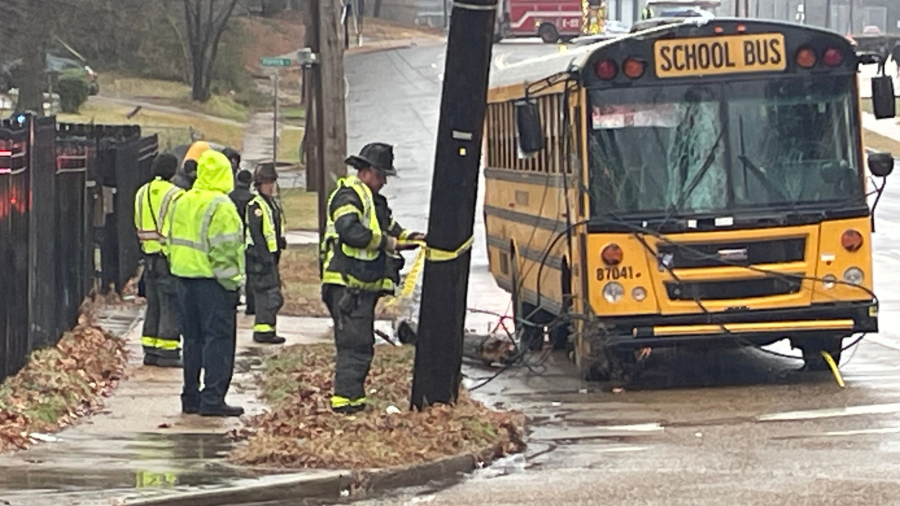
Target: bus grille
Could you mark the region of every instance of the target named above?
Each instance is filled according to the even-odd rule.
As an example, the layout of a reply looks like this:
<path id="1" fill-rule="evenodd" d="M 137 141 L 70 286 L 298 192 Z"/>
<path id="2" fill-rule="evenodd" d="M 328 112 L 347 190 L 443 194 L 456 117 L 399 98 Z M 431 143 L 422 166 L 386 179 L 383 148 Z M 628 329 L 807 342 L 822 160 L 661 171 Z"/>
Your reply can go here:
<path id="1" fill-rule="evenodd" d="M 770 240 L 750 242 L 745 241 L 729 243 L 691 244 L 683 246 L 664 243 L 658 245 L 658 258 L 660 271 L 666 270 L 662 262 L 668 263 L 668 268 L 674 269 L 716 267 L 727 265 L 752 265 L 799 262 L 805 259 L 806 237 L 797 238 Z"/>
<path id="2" fill-rule="evenodd" d="M 803 274 L 795 274 L 796 278 L 787 275 L 741 280 L 686 282 L 667 282 L 665 285 L 669 299 L 674 301 L 711 300 L 723 300 L 740 299 L 792 294 L 799 293 L 801 286 Z"/>

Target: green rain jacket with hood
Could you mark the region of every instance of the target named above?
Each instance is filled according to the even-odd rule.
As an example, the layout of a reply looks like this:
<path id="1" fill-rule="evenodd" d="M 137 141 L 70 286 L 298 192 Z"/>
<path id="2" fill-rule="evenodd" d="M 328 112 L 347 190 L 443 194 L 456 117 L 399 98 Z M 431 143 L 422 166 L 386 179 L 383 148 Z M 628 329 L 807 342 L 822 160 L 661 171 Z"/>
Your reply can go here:
<path id="1" fill-rule="evenodd" d="M 174 201 L 166 222 L 170 267 L 173 275 L 183 278 L 215 279 L 227 291 L 237 291 L 243 283 L 245 250 L 242 220 L 228 195 L 234 188 L 234 180 L 230 162 L 220 151 L 208 150 L 198 158 L 197 179 L 191 190 L 185 192 Z"/>

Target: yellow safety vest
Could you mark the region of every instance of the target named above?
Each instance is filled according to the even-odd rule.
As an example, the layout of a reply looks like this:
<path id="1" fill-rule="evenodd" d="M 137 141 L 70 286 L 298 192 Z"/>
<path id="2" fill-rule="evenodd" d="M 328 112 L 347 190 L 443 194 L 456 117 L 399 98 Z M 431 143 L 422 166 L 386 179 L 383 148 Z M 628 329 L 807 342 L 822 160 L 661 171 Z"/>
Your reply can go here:
<path id="1" fill-rule="evenodd" d="M 166 224 L 168 254 L 172 275 L 184 278 L 216 279 L 226 290 L 234 291 L 242 287 L 245 268 L 244 263 L 245 245 L 243 223 L 232 201 L 225 195 L 233 189 L 233 179 L 229 160 L 219 153 L 211 150 L 201 155 L 198 164 L 198 178 L 192 190 L 186 192 L 172 202 Z"/>
<path id="2" fill-rule="evenodd" d="M 138 238 L 143 252 L 148 255 L 161 253 L 164 251 L 165 237 L 163 233 L 163 225 L 170 205 L 173 199 L 184 192 L 170 182 L 157 177 L 155 179 L 140 187 L 136 194 L 134 205 L 134 220 Z"/>
<path id="3" fill-rule="evenodd" d="M 333 198 L 343 188 L 350 188 L 354 190 L 363 204 L 363 212 L 352 205 L 343 206 L 328 214 L 325 234 L 322 245 L 323 265 L 322 283 L 345 286 L 368 291 L 394 293 L 394 283 L 385 276 L 387 255 L 380 249 L 383 233 L 378 222 L 372 192 L 357 176 L 349 176 L 339 180 L 337 187 L 329 198 L 328 209 L 330 210 Z M 343 243 L 335 230 L 335 222 L 341 217 L 348 214 L 358 214 L 362 224 L 372 231 L 372 240 L 366 248 L 355 248 Z"/>
<path id="4" fill-rule="evenodd" d="M 271 208 L 264 198 L 257 194 L 250 202 L 246 208 L 248 213 L 252 204 L 256 202 L 261 210 L 262 214 L 262 232 L 265 239 L 267 248 L 269 252 L 274 253 L 278 252 L 278 245 L 273 213 Z M 254 246 L 252 234 L 246 233 L 246 243 L 248 248 Z M 281 230 L 283 234 L 286 226 L 283 210 L 280 214 Z M 245 223 L 249 223 L 249 213 L 246 217 Z"/>

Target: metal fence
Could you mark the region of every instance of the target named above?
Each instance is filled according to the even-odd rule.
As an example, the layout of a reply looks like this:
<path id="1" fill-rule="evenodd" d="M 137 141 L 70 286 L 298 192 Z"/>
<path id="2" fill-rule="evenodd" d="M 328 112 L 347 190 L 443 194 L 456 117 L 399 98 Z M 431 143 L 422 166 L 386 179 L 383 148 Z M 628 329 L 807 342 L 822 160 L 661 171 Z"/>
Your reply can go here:
<path id="1" fill-rule="evenodd" d="M 26 119 L 0 121 L 0 281 L 0 375 L 1 380 L 22 368 L 30 351 L 55 344 L 61 335 L 76 324 L 81 304 L 85 297 L 112 289 L 119 292 L 137 272 L 140 254 L 133 223 L 133 196 L 140 186 L 151 179 L 150 165 L 158 150 L 157 136 L 142 137 L 139 127 L 57 124 L 54 118 Z"/>

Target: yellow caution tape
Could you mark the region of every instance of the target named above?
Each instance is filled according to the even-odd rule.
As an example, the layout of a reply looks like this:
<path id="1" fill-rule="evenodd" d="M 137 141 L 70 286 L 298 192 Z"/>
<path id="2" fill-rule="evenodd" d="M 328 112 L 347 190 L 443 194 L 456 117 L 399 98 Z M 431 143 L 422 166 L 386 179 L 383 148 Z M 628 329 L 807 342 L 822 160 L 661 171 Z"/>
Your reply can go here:
<path id="1" fill-rule="evenodd" d="M 836 363 L 833 358 L 828 352 L 822 351 L 821 353 L 823 357 L 831 369 L 837 383 L 840 388 L 845 388 L 845 384 L 840 373 Z"/>
<path id="2" fill-rule="evenodd" d="M 434 262 L 441 262 L 453 260 L 470 250 L 474 241 L 474 237 L 471 237 L 454 251 L 446 251 L 427 246 L 426 242 L 421 240 L 414 241 L 404 240 L 398 241 L 398 245 L 402 247 L 407 247 L 411 245 L 417 245 L 419 248 L 416 258 L 409 272 L 405 278 L 399 294 L 397 296 L 388 298 L 385 302 L 385 308 L 395 307 L 402 300 L 406 300 L 412 297 L 416 287 L 426 260 Z"/>
<path id="3" fill-rule="evenodd" d="M 469 237 L 460 247 L 453 251 L 441 250 L 427 245 L 425 241 L 418 240 L 414 241 L 399 241 L 397 245 L 402 246 L 416 245 L 425 250 L 425 258 L 430 261 L 435 262 L 441 262 L 453 260 L 457 258 L 472 248 L 474 237 Z"/>

